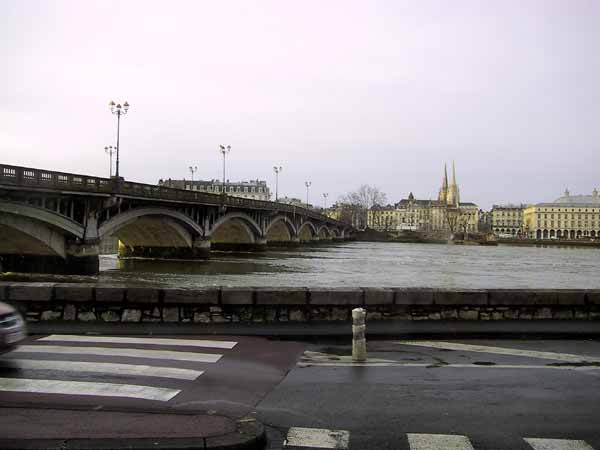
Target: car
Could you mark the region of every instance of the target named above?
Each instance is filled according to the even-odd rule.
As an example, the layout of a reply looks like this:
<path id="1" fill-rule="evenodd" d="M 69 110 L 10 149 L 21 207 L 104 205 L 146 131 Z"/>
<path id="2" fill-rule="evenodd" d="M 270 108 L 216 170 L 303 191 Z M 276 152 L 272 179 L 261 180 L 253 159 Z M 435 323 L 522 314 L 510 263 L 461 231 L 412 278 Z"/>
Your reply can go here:
<path id="1" fill-rule="evenodd" d="M 26 323 L 16 309 L 6 303 L 0 302 L 0 354 L 7 352 L 13 349 L 22 341 L 27 337 L 27 332 Z"/>

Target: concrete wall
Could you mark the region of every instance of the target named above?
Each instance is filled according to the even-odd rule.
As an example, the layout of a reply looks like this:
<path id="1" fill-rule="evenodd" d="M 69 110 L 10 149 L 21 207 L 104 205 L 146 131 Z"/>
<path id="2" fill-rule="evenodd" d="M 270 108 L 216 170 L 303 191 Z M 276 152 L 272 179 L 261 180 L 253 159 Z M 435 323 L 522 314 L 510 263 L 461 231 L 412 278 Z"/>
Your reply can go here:
<path id="1" fill-rule="evenodd" d="M 0 288 L 0 301 L 6 301 L 17 306 L 29 321 L 164 322 L 200 323 L 345 321 L 350 319 L 352 309 L 359 306 L 367 308 L 367 320 L 458 320 L 557 319 L 600 320 L 600 290 L 452 290 L 385 288 L 258 288 L 210 287 L 198 289 L 168 289 L 137 287 L 113 287 L 79 284 L 28 283 L 1 283 Z"/>

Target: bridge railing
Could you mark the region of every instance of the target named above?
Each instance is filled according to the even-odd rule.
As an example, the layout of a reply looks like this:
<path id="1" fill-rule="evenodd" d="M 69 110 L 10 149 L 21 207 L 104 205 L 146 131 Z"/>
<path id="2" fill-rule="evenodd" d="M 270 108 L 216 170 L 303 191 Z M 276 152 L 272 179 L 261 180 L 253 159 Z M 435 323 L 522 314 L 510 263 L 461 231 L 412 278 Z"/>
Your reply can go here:
<path id="1" fill-rule="evenodd" d="M 284 212 L 306 216 L 314 219 L 342 226 L 349 226 L 339 221 L 330 218 L 310 209 L 282 203 L 194 191 L 155 185 L 125 181 L 113 178 L 106 178 L 15 166 L 0 164 L 0 185 L 30 187 L 46 189 L 58 189 L 82 192 L 128 195 L 151 199 L 170 200 L 199 203 L 211 205 L 222 205 L 230 207 L 258 209 Z"/>
<path id="2" fill-rule="evenodd" d="M 110 179 L 76 174 L 52 171 L 21 167 L 5 165 L 0 165 L 0 184 L 19 186 L 30 186 L 34 187 L 66 189 L 81 191 L 100 192 L 111 192 Z"/>

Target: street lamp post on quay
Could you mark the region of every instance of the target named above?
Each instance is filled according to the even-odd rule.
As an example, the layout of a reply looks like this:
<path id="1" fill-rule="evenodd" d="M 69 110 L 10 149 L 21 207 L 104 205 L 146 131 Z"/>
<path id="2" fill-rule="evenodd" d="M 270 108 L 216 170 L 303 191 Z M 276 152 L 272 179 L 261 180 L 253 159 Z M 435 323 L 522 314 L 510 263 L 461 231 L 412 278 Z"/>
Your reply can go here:
<path id="1" fill-rule="evenodd" d="M 194 177 L 194 173 L 197 172 L 198 168 L 197 166 L 189 166 L 189 170 L 191 174 L 191 190 L 193 190 Z"/>
<path id="2" fill-rule="evenodd" d="M 119 104 L 115 104 L 115 102 L 111 100 L 109 103 L 109 106 L 111 113 L 117 116 L 117 132 L 116 155 L 116 168 L 115 177 L 119 178 L 120 175 L 119 170 L 120 158 L 119 160 L 119 155 L 120 123 L 120 119 L 122 115 L 126 115 L 130 106 L 126 100 L 123 105 Z"/>
<path id="3" fill-rule="evenodd" d="M 226 189 L 225 178 L 226 174 L 225 170 L 226 156 L 230 151 L 232 146 L 228 145 L 225 147 L 226 146 L 220 145 L 219 146 L 219 151 L 222 153 L 223 157 L 223 177 L 222 190 L 222 194 L 226 194 L 225 187 Z"/>
<path id="4" fill-rule="evenodd" d="M 306 190 L 306 199 L 307 209 L 309 206 L 309 188 L 312 184 L 312 182 L 308 181 L 305 182 Z"/>
<path id="5" fill-rule="evenodd" d="M 273 169 L 276 175 L 276 196 L 275 200 L 277 203 L 278 199 L 278 176 L 281 171 L 282 173 L 282 167 L 280 166 L 274 166 Z"/>
<path id="6" fill-rule="evenodd" d="M 113 147 L 112 145 L 110 146 L 106 146 L 104 147 L 106 154 L 110 155 L 109 156 L 109 178 L 112 177 L 112 157 L 116 152 L 116 147 Z"/>

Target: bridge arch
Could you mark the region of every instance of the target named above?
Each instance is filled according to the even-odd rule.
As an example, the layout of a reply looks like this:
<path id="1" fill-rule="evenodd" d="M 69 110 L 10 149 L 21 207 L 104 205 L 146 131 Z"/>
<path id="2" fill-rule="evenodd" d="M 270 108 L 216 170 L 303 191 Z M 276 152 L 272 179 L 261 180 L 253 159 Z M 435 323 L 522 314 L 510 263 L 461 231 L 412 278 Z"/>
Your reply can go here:
<path id="1" fill-rule="evenodd" d="M 279 215 L 274 217 L 267 226 L 265 232 L 265 237 L 268 242 L 279 241 L 290 241 L 297 236 L 297 230 L 293 222 L 286 215 Z"/>
<path id="2" fill-rule="evenodd" d="M 207 235 L 212 242 L 223 243 L 254 243 L 263 236 L 260 225 L 251 217 L 246 214 L 237 212 L 233 212 L 225 215 L 217 220 L 212 226 Z"/>
<path id="3" fill-rule="evenodd" d="M 45 224 L 56 229 L 60 230 L 63 234 L 72 236 L 80 239 L 84 238 L 85 231 L 83 226 L 75 221 L 69 218 L 48 210 L 20 203 L 4 202 L 0 202 L 0 213 L 5 213 L 22 217 L 26 217 Z"/>
<path id="4" fill-rule="evenodd" d="M 5 254 L 46 256 L 58 256 L 64 259 L 67 258 L 65 236 L 64 231 L 54 229 L 43 222 L 24 216 L 12 214 L 0 214 L 0 233 L 3 238 L 0 244 L 0 253 Z"/>
<path id="5" fill-rule="evenodd" d="M 317 236 L 321 239 L 332 239 L 332 233 L 328 226 L 325 223 L 318 228 L 317 232 Z"/>
<path id="6" fill-rule="evenodd" d="M 314 240 L 318 235 L 317 229 L 313 223 L 309 221 L 307 221 L 300 226 L 298 230 L 298 236 L 300 241 L 307 241 Z"/>
<path id="7" fill-rule="evenodd" d="M 99 228 L 99 235 L 100 239 L 113 235 L 117 236 L 124 244 L 130 247 L 140 246 L 145 247 L 191 247 L 194 237 L 203 235 L 203 229 L 189 217 L 178 211 L 166 208 L 140 208 L 126 211 L 113 217 Z"/>

